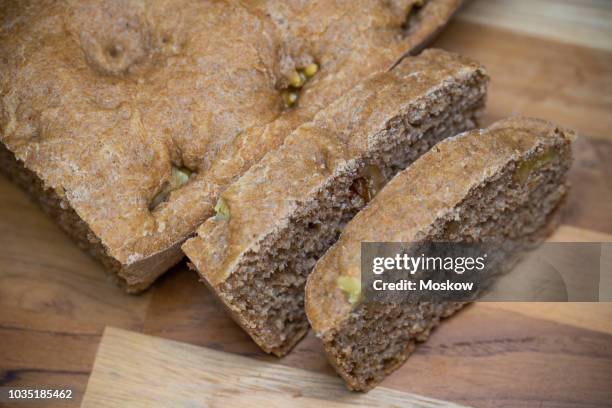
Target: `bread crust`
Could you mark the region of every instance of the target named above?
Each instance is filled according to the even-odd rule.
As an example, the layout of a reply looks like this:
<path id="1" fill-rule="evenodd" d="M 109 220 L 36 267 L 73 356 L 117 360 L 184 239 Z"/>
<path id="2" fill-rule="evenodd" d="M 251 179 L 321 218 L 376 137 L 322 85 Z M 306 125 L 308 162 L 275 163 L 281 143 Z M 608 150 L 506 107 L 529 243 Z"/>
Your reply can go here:
<path id="1" fill-rule="evenodd" d="M 0 6 L 3 18 L 0 34 L 0 142 L 10 154 L 11 168 L 25 169 L 58 204 L 52 212 L 57 220 L 69 218 L 86 226 L 87 234 L 71 234 L 88 247 L 89 234 L 97 241 L 95 255 L 121 276 L 130 291 L 143 289 L 181 257 L 179 246 L 210 214 L 219 193 L 267 152 L 279 146 L 287 134 L 366 76 L 390 68 L 400 56 L 423 45 L 428 36 L 444 24 L 462 2 L 454 0 L 430 0 L 410 32 L 402 32 L 402 14 L 415 0 L 393 1 L 393 7 L 370 0 L 351 2 L 351 13 L 343 2 L 219 1 L 178 0 L 57 2 L 42 0 L 8 0 Z M 297 108 L 284 110 L 281 95 L 288 73 L 311 62 L 318 62 L 321 71 L 302 89 Z M 150 211 L 150 203 L 170 179 L 172 166 L 187 168 L 194 173 L 187 184 L 171 193 L 165 202 Z M 63 225 L 68 230 L 82 227 Z"/>

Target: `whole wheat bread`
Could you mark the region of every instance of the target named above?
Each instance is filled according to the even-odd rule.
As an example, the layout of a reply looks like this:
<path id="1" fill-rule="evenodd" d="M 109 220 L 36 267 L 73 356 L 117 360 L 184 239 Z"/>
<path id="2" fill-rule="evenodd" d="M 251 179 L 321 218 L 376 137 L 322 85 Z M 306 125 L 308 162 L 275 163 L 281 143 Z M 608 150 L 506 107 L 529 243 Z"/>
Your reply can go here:
<path id="1" fill-rule="evenodd" d="M 314 1 L 108 0 L 66 1 L 32 0 L 6 0 L 0 4 L 0 170 L 28 190 L 71 236 L 103 263 L 131 293 L 144 289 L 183 256 L 179 245 L 211 214 L 218 194 L 270 150 L 278 147 L 292 130 L 371 73 L 388 70 L 404 54 L 420 49 L 448 20 L 462 2 L 458 0 L 396 0 Z"/>

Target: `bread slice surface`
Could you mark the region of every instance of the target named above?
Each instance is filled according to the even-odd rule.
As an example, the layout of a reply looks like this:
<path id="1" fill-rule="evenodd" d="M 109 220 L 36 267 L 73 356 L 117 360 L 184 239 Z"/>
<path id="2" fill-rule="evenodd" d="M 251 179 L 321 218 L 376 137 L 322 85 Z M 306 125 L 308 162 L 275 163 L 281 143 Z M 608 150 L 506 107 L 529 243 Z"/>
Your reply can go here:
<path id="1" fill-rule="evenodd" d="M 402 365 L 417 343 L 426 340 L 431 330 L 443 319 L 461 308 L 462 303 L 416 303 L 384 304 L 362 301 L 352 302 L 340 283 L 342 279 L 361 280 L 360 242 L 418 242 L 422 241 L 499 242 L 514 241 L 529 244 L 540 242 L 550 231 L 567 190 L 567 173 L 571 163 L 571 142 L 575 136 L 574 132 L 541 120 L 525 118 L 512 118 L 498 122 L 487 129 L 468 132 L 442 141 L 387 184 L 374 200 L 347 225 L 338 241 L 318 262 L 308 281 L 306 289 L 306 311 L 313 329 L 322 340 L 329 360 L 352 390 L 366 390 L 376 385 L 390 373 Z M 355 300 L 360 294 L 351 294 Z"/>

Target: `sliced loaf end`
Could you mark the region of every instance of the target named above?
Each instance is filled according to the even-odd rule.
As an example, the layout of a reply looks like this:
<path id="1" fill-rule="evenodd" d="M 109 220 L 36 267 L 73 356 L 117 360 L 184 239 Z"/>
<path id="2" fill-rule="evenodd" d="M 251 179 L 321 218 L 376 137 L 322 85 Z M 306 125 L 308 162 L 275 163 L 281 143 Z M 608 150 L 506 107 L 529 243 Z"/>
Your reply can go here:
<path id="1" fill-rule="evenodd" d="M 372 388 L 403 363 L 418 343 L 427 339 L 431 330 L 443 319 L 461 308 L 463 303 L 373 304 L 362 300 L 352 304 L 337 282 L 344 276 L 360 280 L 360 242 L 460 241 L 509 240 L 534 243 L 540 242 L 551 230 L 567 190 L 567 173 L 571 163 L 571 143 L 575 133 L 538 119 L 514 118 L 501 121 L 484 131 L 474 131 L 444 140 L 392 180 L 366 209 L 357 215 L 344 231 L 338 242 L 320 259 L 308 280 L 306 291 L 306 310 L 313 329 L 322 340 L 329 359 L 350 389 L 363 391 Z"/>

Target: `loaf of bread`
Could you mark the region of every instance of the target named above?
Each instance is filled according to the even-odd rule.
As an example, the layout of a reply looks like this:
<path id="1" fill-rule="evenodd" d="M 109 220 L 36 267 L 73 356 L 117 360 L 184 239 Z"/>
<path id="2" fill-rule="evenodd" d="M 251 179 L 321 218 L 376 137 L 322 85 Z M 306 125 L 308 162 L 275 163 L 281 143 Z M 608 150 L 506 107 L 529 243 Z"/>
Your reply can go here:
<path id="1" fill-rule="evenodd" d="M 425 340 L 441 319 L 455 313 L 463 304 L 450 302 L 401 302 L 393 303 L 367 302 L 361 294 L 360 246 L 362 242 L 415 242 L 419 241 L 512 242 L 538 243 L 551 231 L 552 223 L 567 191 L 567 173 L 571 163 L 571 142 L 575 136 L 573 132 L 543 121 L 534 119 L 515 118 L 501 121 L 483 131 L 472 131 L 444 140 L 389 182 L 376 198 L 347 225 L 339 240 L 318 262 L 306 285 L 306 312 L 316 335 L 322 339 L 329 360 L 352 390 L 366 390 L 374 386 L 404 362 L 417 343 Z"/>
<path id="2" fill-rule="evenodd" d="M 404 168 L 441 139 L 474 127 L 485 101 L 487 77 L 483 68 L 471 60 L 439 50 L 426 50 L 420 56 L 406 58 L 391 71 L 372 76 L 318 113 L 313 120 L 301 126 L 291 133 L 280 148 L 269 153 L 223 193 L 216 206 L 217 215 L 206 221 L 197 231 L 197 236 L 183 244 L 183 249 L 200 274 L 236 320 L 266 352 L 283 355 L 308 331 L 308 325 L 304 309 L 304 287 L 306 278 L 317 260 L 333 243 L 346 223 L 361 210 L 394 174 Z"/>
<path id="3" fill-rule="evenodd" d="M 72 237 L 118 275 L 129 291 L 140 291 L 181 258 L 180 245 L 212 213 L 218 193 L 270 150 L 279 146 L 289 132 L 371 73 L 388 70 L 402 55 L 419 49 L 450 17 L 461 2 L 457 0 L 381 0 L 332 1 L 238 0 L 217 1 L 195 0 L 91 0 L 75 2 L 40 0 L 7 0 L 0 5 L 0 170 L 27 189 Z"/>

